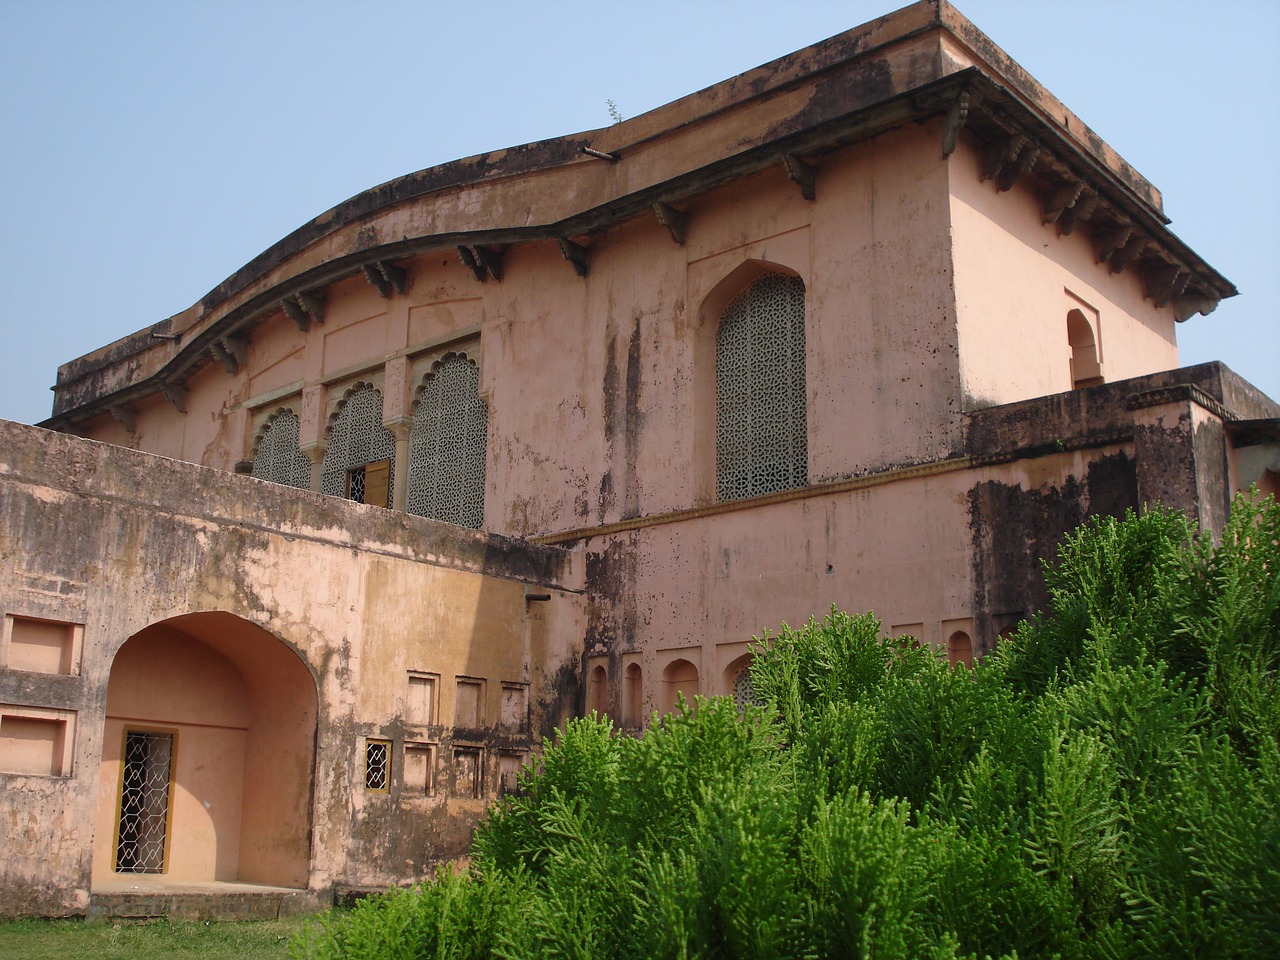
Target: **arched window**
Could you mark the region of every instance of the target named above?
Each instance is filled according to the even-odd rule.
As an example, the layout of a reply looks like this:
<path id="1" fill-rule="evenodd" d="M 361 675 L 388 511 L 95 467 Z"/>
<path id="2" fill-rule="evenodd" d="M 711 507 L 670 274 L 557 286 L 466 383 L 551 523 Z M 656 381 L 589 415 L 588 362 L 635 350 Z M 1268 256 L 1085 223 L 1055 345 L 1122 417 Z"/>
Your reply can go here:
<path id="1" fill-rule="evenodd" d="M 412 421 L 410 437 L 408 488 L 406 502 L 407 512 L 473 528 L 480 528 L 483 522 L 487 435 L 487 404 L 478 394 L 478 369 L 475 362 L 460 354 L 450 354 L 434 367 L 422 386 Z"/>
<path id="2" fill-rule="evenodd" d="M 951 666 L 971 666 L 973 657 L 971 639 L 968 633 L 961 631 L 956 631 L 949 637 L 947 645 L 948 658 Z"/>
<path id="3" fill-rule="evenodd" d="M 252 453 L 253 467 L 251 475 L 256 478 L 307 490 L 310 485 L 311 463 L 299 449 L 299 418 L 292 410 L 279 410 L 270 417 L 260 432 Z"/>
<path id="4" fill-rule="evenodd" d="M 690 661 L 683 659 L 678 659 L 668 664 L 663 673 L 663 709 L 667 714 L 677 710 L 680 693 L 682 694 L 691 708 L 695 698 L 700 691 L 698 668 Z"/>
<path id="5" fill-rule="evenodd" d="M 639 663 L 631 663 L 626 666 L 624 677 L 624 725 L 629 728 L 637 728 L 642 725 L 643 681 L 642 669 Z"/>
<path id="6" fill-rule="evenodd" d="M 1067 331 L 1071 354 L 1070 366 L 1071 370 L 1072 388 L 1077 389 L 1104 383 L 1097 344 L 1092 325 L 1081 310 L 1073 309 L 1067 313 Z"/>
<path id="7" fill-rule="evenodd" d="M 329 427 L 328 442 L 322 465 L 321 491 L 326 494 L 385 507 L 391 506 L 395 438 L 382 424 L 382 395 L 371 384 L 361 383 L 352 388 L 342 402 Z"/>
<path id="8" fill-rule="evenodd" d="M 608 686 L 607 671 L 604 665 L 596 665 L 590 671 L 588 687 L 587 712 L 596 714 L 602 717 L 607 714 L 608 702 Z"/>
<path id="9" fill-rule="evenodd" d="M 721 316 L 716 343 L 716 417 L 717 495 L 720 501 L 740 499 L 808 485 L 805 331 L 805 286 L 798 277 L 774 272 L 760 277 L 730 303 Z"/>

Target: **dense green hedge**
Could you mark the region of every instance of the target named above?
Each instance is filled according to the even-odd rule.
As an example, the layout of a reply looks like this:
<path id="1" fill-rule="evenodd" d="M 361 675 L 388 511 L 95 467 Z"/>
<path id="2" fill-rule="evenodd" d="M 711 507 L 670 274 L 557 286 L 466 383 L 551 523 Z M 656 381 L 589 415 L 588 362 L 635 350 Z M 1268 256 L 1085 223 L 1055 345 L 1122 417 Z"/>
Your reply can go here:
<path id="1" fill-rule="evenodd" d="M 1220 546 L 1195 538 L 1180 515 L 1161 513 L 1100 522 L 1071 536 L 1047 577 L 1052 606 L 971 670 L 952 669 L 931 654 L 882 637 L 875 619 L 841 614 L 766 638 L 751 670 L 763 709 L 740 716 L 730 700 L 712 699 L 654 723 L 640 740 L 617 735 L 605 719 L 573 721 L 545 751 L 539 771 L 524 778 L 522 796 L 501 803 L 478 834 L 471 871 L 370 901 L 292 946 L 296 957 L 512 958 L 1037 957 L 1278 957 L 1280 942 L 1280 506 L 1241 500 Z"/>

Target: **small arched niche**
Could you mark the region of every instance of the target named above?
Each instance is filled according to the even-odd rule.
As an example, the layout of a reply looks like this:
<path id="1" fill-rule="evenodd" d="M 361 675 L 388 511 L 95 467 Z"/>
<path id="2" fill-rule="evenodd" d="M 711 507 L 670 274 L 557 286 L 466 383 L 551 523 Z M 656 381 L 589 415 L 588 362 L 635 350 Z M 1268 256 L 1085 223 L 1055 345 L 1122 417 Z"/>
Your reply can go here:
<path id="1" fill-rule="evenodd" d="M 971 635 L 964 631 L 955 631 L 949 637 L 947 643 L 947 653 L 950 664 L 954 667 L 958 666 L 971 667 L 973 656 Z"/>
<path id="2" fill-rule="evenodd" d="M 1068 340 L 1071 352 L 1070 365 L 1072 388 L 1077 389 L 1098 385 L 1104 382 L 1099 355 L 1098 339 L 1093 325 L 1081 309 L 1071 309 L 1067 315 L 1067 328 Z"/>
<path id="3" fill-rule="evenodd" d="M 632 662 L 627 665 L 624 672 L 624 726 L 634 729 L 641 727 L 643 722 L 643 677 L 642 666 L 638 663 Z"/>
<path id="4" fill-rule="evenodd" d="M 664 713 L 672 713 L 678 709 L 679 699 L 681 694 L 691 708 L 700 691 L 700 682 L 698 668 L 688 659 L 676 659 L 667 665 L 663 672 L 663 699 L 662 708 Z"/>
<path id="5" fill-rule="evenodd" d="M 607 668 L 602 664 L 595 664 L 590 668 L 588 680 L 587 712 L 596 714 L 602 717 L 608 713 L 608 685 Z"/>

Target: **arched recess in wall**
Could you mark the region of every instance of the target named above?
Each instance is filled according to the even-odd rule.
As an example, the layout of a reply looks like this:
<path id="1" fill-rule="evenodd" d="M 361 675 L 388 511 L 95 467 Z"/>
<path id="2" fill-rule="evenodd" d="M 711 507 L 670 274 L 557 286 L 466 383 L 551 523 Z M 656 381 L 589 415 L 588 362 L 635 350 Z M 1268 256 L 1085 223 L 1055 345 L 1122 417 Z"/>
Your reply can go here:
<path id="1" fill-rule="evenodd" d="M 624 672 L 623 708 L 623 722 L 625 727 L 633 729 L 641 727 L 644 721 L 643 708 L 643 672 L 640 663 L 633 662 L 626 665 Z"/>
<path id="2" fill-rule="evenodd" d="M 726 668 L 724 672 L 724 688 L 733 699 L 740 710 L 750 705 L 759 705 L 760 702 L 756 696 L 750 674 L 752 655 L 748 653 L 732 661 Z"/>
<path id="3" fill-rule="evenodd" d="M 160 874 L 177 881 L 237 881 L 306 888 L 310 869 L 311 802 L 318 703 L 316 679 L 293 649 L 257 625 L 223 611 L 178 616 L 149 626 L 125 641 L 114 658 L 109 676 L 92 871 L 95 885 L 119 875 Z"/>
<path id="4" fill-rule="evenodd" d="M 587 713 L 589 714 L 593 712 L 602 717 L 608 713 L 608 705 L 609 695 L 607 669 L 603 664 L 597 664 L 591 667 L 588 679 L 587 702 Z"/>
<path id="5" fill-rule="evenodd" d="M 488 423 L 488 406 L 479 393 L 479 372 L 476 362 L 462 353 L 450 353 L 434 365 L 418 390 L 410 433 L 406 512 L 478 529 L 483 525 Z"/>
<path id="6" fill-rule="evenodd" d="M 968 667 L 972 665 L 973 659 L 972 641 L 970 635 L 964 631 L 955 631 L 949 637 L 947 643 L 947 654 L 951 666 L 961 666 Z"/>
<path id="7" fill-rule="evenodd" d="M 1070 309 L 1067 315 L 1067 332 L 1071 355 L 1070 363 L 1072 386 L 1074 390 L 1103 383 L 1097 338 L 1093 325 L 1080 309 Z"/>
<path id="8" fill-rule="evenodd" d="M 690 661 L 685 659 L 676 659 L 667 665 L 663 672 L 663 703 L 662 708 L 664 713 L 671 713 L 677 711 L 680 694 L 683 696 L 691 709 L 695 698 L 700 692 L 700 684 L 698 668 Z"/>
<path id="9" fill-rule="evenodd" d="M 391 506 L 393 494 L 395 437 L 383 424 L 383 401 L 381 393 L 370 383 L 360 382 L 349 388 L 331 418 L 326 431 L 326 448 L 321 471 L 321 493 L 385 507 Z"/>
<path id="10" fill-rule="evenodd" d="M 754 261 L 741 265 L 720 283 L 704 301 L 702 313 L 705 321 L 711 313 L 715 324 L 715 433 L 716 499 L 722 501 L 741 499 L 808 485 L 808 431 L 806 365 L 806 296 L 804 280 L 771 264 Z"/>
<path id="11" fill-rule="evenodd" d="M 256 478 L 307 490 L 310 486 L 311 464 L 299 447 L 299 419 L 296 412 L 287 408 L 280 408 L 274 412 L 262 426 L 254 440 L 251 456 L 253 464 L 251 475 Z"/>

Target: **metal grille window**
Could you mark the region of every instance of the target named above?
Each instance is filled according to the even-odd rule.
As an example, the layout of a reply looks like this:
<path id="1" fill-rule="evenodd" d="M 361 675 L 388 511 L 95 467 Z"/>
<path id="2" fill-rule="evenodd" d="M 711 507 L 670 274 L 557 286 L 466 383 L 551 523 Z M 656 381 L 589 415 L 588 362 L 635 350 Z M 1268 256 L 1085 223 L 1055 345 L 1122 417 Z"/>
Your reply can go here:
<path id="1" fill-rule="evenodd" d="M 487 434 L 487 404 L 478 394 L 478 368 L 474 362 L 461 354 L 451 354 L 434 367 L 422 387 L 411 426 L 409 455 L 410 459 L 406 508 L 409 513 L 479 529 L 483 521 Z"/>
<path id="2" fill-rule="evenodd" d="M 716 411 L 717 495 L 722 502 L 805 486 L 808 482 L 805 334 L 805 287 L 799 278 L 783 274 L 767 274 L 756 281 L 726 307 L 717 332 L 716 367 L 717 407 Z"/>
<path id="3" fill-rule="evenodd" d="M 359 466 L 347 471 L 346 498 L 355 502 L 385 507 L 391 507 L 392 464 L 388 459 Z"/>
<path id="4" fill-rule="evenodd" d="M 115 867 L 117 872 L 132 873 L 160 873 L 164 871 L 173 751 L 173 734 L 130 731 L 126 733 L 121 784 L 120 809 Z"/>
<path id="5" fill-rule="evenodd" d="M 385 792 L 389 791 L 390 771 L 390 742 L 383 740 L 367 740 L 365 750 L 365 786 L 368 791 Z"/>
<path id="6" fill-rule="evenodd" d="M 351 391 L 343 401 L 329 429 L 327 446 L 322 465 L 321 493 L 346 498 L 349 494 L 350 471 L 383 461 L 394 462 L 395 438 L 382 424 L 382 396 L 372 385 L 362 384 Z M 389 469 L 385 505 L 390 505 L 392 492 L 391 473 Z"/>
<path id="7" fill-rule="evenodd" d="M 291 411 L 283 411 L 271 417 L 260 434 L 253 452 L 252 477 L 307 490 L 310 485 L 310 462 L 299 449 L 299 417 Z"/>

